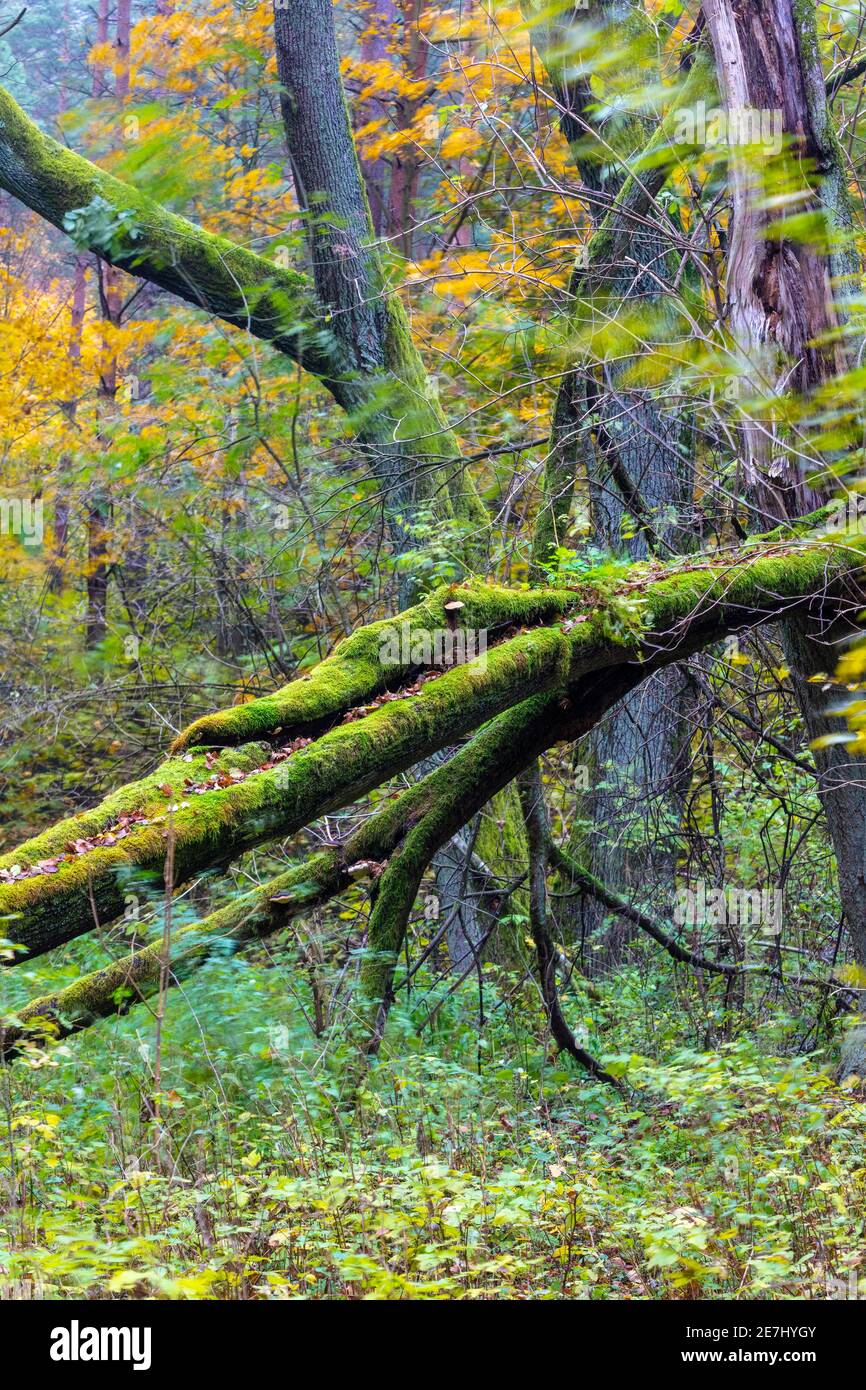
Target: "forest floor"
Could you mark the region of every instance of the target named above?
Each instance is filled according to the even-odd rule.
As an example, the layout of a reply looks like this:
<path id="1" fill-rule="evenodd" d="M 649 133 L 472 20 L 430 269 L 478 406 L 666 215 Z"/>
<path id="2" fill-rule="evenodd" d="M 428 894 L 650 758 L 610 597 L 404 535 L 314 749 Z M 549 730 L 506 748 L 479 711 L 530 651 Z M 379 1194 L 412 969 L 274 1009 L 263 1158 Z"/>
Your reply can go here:
<path id="1" fill-rule="evenodd" d="M 211 964 L 192 990 L 170 995 L 163 1031 L 160 1116 L 152 1112 L 154 1020 L 142 1011 L 6 1068 L 0 1076 L 0 1280 L 19 1295 L 186 1298 L 583 1298 L 677 1299 L 826 1298 L 835 1289 L 856 1290 L 866 1207 L 863 1092 L 832 1082 L 833 1037 L 810 1055 L 782 1057 L 796 1039 L 797 1023 L 777 1002 L 752 1034 L 721 1040 L 718 1007 L 648 954 L 588 992 L 576 976 L 564 999 L 574 1025 L 586 1028 L 605 1064 L 628 1083 L 624 1096 L 586 1079 L 546 1046 L 535 986 L 487 966 L 482 983 L 455 994 L 421 974 L 391 1015 L 387 1048 L 349 1114 L 340 1099 L 348 1048 L 338 1039 L 317 1039 L 309 1026 L 312 1004 L 288 946 L 264 963 L 235 958 Z"/>

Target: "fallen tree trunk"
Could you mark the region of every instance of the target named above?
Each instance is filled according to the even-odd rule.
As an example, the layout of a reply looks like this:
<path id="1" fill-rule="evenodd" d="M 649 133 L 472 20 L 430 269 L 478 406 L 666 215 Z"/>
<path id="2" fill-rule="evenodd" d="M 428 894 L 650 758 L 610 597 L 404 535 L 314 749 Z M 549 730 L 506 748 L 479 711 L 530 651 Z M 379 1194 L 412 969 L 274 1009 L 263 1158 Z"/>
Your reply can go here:
<path id="1" fill-rule="evenodd" d="M 826 612 L 854 612 L 863 600 L 858 578 L 862 544 L 774 537 L 765 544 L 693 563 L 635 565 L 616 586 L 594 586 L 591 579 L 574 590 L 519 592 L 464 585 L 459 591 L 468 611 L 479 617 L 488 609 L 501 623 L 510 604 L 516 625 L 532 613 L 549 621 L 501 639 L 482 659 L 453 667 L 436 678 L 382 693 L 368 705 L 351 704 L 359 689 L 353 678 L 341 697 L 326 694 L 332 674 L 338 683 L 346 675 L 340 654 L 278 694 L 215 717 L 224 742 L 254 727 L 274 740 L 276 747 L 246 746 L 214 763 L 213 754 L 175 753 L 152 777 L 114 793 L 96 808 L 53 827 L 0 858 L 0 909 L 16 947 L 5 963 L 41 954 L 121 914 L 130 872 L 150 874 L 160 886 L 169 834 L 173 843 L 175 887 L 208 866 L 225 863 L 251 847 L 299 831 L 321 815 L 346 805 L 533 696 L 551 694 L 562 700 L 586 700 L 583 678 L 594 675 L 614 684 L 625 669 L 642 678 L 733 631 L 816 604 Z M 345 644 L 350 652 L 367 651 L 369 689 L 383 689 L 393 670 L 368 638 L 378 628 L 362 630 Z M 587 729 L 594 725 L 604 701 L 579 711 Z M 310 730 L 281 745 L 285 730 Z"/>
<path id="2" fill-rule="evenodd" d="M 368 932 L 368 950 L 361 977 L 367 1049 L 376 1050 L 392 995 L 393 972 L 418 885 L 437 849 L 496 792 L 553 741 L 579 735 L 592 715 L 563 707 L 560 698 L 539 696 L 527 701 L 491 722 L 448 762 L 381 807 L 342 845 L 322 852 L 198 922 L 177 930 L 172 941 L 168 984 L 177 985 L 209 962 L 283 929 L 294 916 L 323 904 L 362 876 L 374 884 L 374 905 Z M 0 1060 L 12 1057 L 34 1036 L 65 1037 L 154 995 L 159 990 L 164 951 L 160 940 L 78 980 L 64 989 L 33 1001 L 0 1025 Z M 605 708 L 640 677 L 638 671 L 623 668 L 615 682 L 586 677 L 583 704 L 590 710 Z"/>

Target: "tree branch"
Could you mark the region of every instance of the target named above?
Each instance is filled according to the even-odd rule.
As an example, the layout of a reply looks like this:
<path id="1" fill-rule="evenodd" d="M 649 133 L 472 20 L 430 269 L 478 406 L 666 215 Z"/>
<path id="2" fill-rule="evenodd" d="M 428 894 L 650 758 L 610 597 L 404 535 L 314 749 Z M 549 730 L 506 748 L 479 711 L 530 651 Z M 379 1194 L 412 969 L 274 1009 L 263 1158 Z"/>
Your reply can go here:
<path id="1" fill-rule="evenodd" d="M 354 635 L 347 664 L 336 657 L 309 680 L 292 681 L 282 692 L 217 716 L 222 743 L 255 729 L 274 745 L 246 744 L 213 765 L 200 751 L 174 755 L 149 778 L 114 793 L 97 808 L 60 823 L 0 858 L 0 913 L 13 916 L 9 931 L 28 956 L 39 954 L 93 928 L 94 910 L 102 923 L 123 912 L 126 875 L 145 872 L 159 885 L 165 858 L 165 818 L 170 805 L 178 884 L 210 865 L 224 863 L 257 844 L 298 831 L 324 813 L 345 806 L 535 694 L 581 703 L 580 713 L 591 728 L 604 704 L 596 684 L 589 699 L 586 682 L 601 682 L 601 690 L 627 687 L 729 633 L 804 607 L 815 597 L 829 610 L 856 609 L 863 601 L 856 579 L 862 541 L 837 544 L 794 541 L 760 550 L 755 546 L 700 561 L 640 567 L 611 589 L 588 583 L 573 590 L 514 592 L 467 584 L 457 591 L 480 628 L 486 612 L 501 623 L 510 605 L 513 624 L 538 623 L 501 640 L 476 661 L 452 667 L 436 678 L 386 692 L 368 705 L 351 705 L 359 688 L 384 688 L 394 668 L 381 657 L 382 623 Z M 622 619 L 622 603 L 640 607 L 642 621 Z M 367 671 L 362 676 L 351 665 L 359 651 L 366 651 Z M 443 590 L 431 601 L 433 613 L 452 592 Z M 331 676 L 346 681 L 341 691 L 329 691 Z M 281 743 L 285 729 L 299 736 Z"/>
<path id="2" fill-rule="evenodd" d="M 719 974 L 728 977 L 742 973 L 741 967 L 712 960 L 689 950 L 678 943 L 652 918 L 635 907 L 620 895 L 614 892 L 588 871 L 583 868 L 569 855 L 553 842 L 550 852 L 551 862 L 574 884 L 594 896 L 609 909 L 637 926 L 655 940 L 673 959 L 697 969 Z"/>
<path id="3" fill-rule="evenodd" d="M 0 186 L 64 233 L 73 227 L 78 244 L 115 266 L 154 283 L 196 306 L 270 343 L 322 379 L 339 398 L 351 390 L 351 372 L 330 331 L 325 328 L 305 277 L 291 270 L 283 270 L 262 257 L 167 210 L 153 200 L 41 132 L 9 94 L 0 87 Z"/>
<path id="4" fill-rule="evenodd" d="M 548 917 L 546 877 L 551 845 L 539 763 L 536 759 L 518 778 L 518 787 L 527 835 L 530 879 L 529 892 L 530 926 L 536 952 L 541 993 L 551 1033 L 560 1050 L 566 1052 L 596 1079 L 621 1090 L 621 1084 L 585 1049 L 578 1044 L 562 1012 L 556 981 L 557 953 L 550 932 Z"/>

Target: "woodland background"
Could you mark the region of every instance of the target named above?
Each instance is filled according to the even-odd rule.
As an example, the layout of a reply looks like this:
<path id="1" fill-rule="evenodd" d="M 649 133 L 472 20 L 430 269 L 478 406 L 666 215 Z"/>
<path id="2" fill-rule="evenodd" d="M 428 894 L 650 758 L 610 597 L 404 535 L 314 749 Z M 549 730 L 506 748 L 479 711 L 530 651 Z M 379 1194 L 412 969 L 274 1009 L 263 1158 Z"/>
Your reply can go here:
<path id="1" fill-rule="evenodd" d="M 706 922 L 687 943 L 730 962 L 784 960 L 784 973 L 729 984 L 678 964 L 598 899 L 551 875 L 562 1003 L 576 1038 L 623 1086 L 613 1091 L 554 1046 L 535 978 L 523 826 L 507 796 L 488 805 L 471 840 L 505 897 L 495 936 L 475 957 L 442 924 L 442 891 L 432 873 L 417 900 L 384 1045 L 346 1110 L 353 989 L 364 947 L 370 892 L 363 881 L 253 950 L 217 959 L 166 1000 L 164 1017 L 136 1010 L 0 1070 L 0 1280 L 6 1295 L 201 1298 L 786 1298 L 857 1292 L 864 1217 L 863 1100 L 855 1078 L 833 1080 L 858 985 L 809 746 L 777 631 L 765 625 L 665 672 L 588 740 L 547 753 L 542 771 L 554 840 L 584 853 L 613 890 L 669 931 L 677 885 L 700 883 L 785 895 L 781 945 Z M 390 292 L 401 295 L 435 392 L 470 464 L 485 523 L 414 511 L 401 550 L 391 542 L 381 495 L 324 387 L 263 344 L 102 262 L 0 192 L 0 452 L 3 495 L 43 502 L 40 543 L 0 535 L 0 852 L 154 768 L 172 736 L 210 709 L 240 705 L 307 671 L 359 624 L 394 613 L 406 594 L 459 578 L 467 533 L 480 548 L 484 574 L 507 586 L 529 585 L 553 407 L 573 339 L 567 320 L 570 279 L 593 231 L 591 204 L 521 7 L 496 0 L 339 0 L 334 15 L 352 126 Z M 2 83 L 44 130 L 196 222 L 262 252 L 282 269 L 304 264 L 307 209 L 298 205 L 280 116 L 271 4 L 191 0 L 38 0 L 0 41 Z M 669 553 L 736 542 L 742 525 L 737 364 L 724 344 L 724 267 L 730 214 L 724 142 L 708 139 L 656 197 L 647 235 L 704 255 L 702 279 L 685 250 L 652 291 L 620 281 L 624 309 L 588 342 L 597 359 L 620 361 L 622 391 L 639 388 L 650 415 L 607 420 L 630 457 L 650 433 L 664 456 L 689 455 L 697 484 L 687 499 L 662 482 L 647 502 Z M 695 9 L 652 0 L 624 6 L 622 36 L 586 29 L 580 58 L 602 112 L 614 170 L 670 105 Z M 544 561 L 548 577 L 614 582 L 649 551 L 646 518 L 579 474 L 574 504 Z M 3 1014 L 160 932 L 162 889 L 141 877 L 130 882 L 125 920 L 0 976 Z M 863 131 L 862 7 L 818 5 L 820 50 L 859 229 Z M 182 927 L 348 833 L 365 808 L 348 807 L 292 838 L 200 876 L 174 897 L 173 923 Z M 865 660 L 855 646 L 834 683 L 859 753 Z M 797 427 L 828 439 L 837 421 L 827 400 Z M 856 371 L 838 383 L 836 405 L 863 394 Z M 666 302 L 683 312 L 660 333 Z M 457 898 L 482 893 L 464 877 Z"/>

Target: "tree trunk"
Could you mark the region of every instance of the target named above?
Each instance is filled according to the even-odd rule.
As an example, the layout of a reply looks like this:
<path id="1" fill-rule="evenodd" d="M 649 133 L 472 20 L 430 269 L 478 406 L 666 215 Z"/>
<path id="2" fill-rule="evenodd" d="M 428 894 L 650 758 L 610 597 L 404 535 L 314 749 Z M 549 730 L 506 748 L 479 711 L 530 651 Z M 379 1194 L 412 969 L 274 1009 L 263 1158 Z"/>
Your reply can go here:
<path id="1" fill-rule="evenodd" d="M 111 497 L 108 489 L 107 478 L 91 484 L 87 513 L 87 553 L 85 641 L 88 648 L 98 646 L 105 638 L 107 630 L 108 575 L 109 571 L 107 554 L 111 521 Z M 97 443 L 105 463 L 110 445 L 105 433 L 109 415 L 116 399 L 118 380 L 116 351 L 112 339 L 112 333 L 119 325 L 121 305 L 119 275 L 115 269 L 96 261 L 96 274 L 103 325 L 103 347 L 97 395 Z"/>
<path id="2" fill-rule="evenodd" d="M 689 420 L 645 393 L 623 385 L 623 370 L 586 362 L 560 386 L 550 447 L 553 456 L 534 554 L 537 562 L 547 559 L 541 548 L 562 542 L 575 473 L 582 464 L 589 486 L 592 543 L 606 551 L 643 558 L 661 542 L 667 554 L 689 548 L 693 488 Z M 652 884 L 666 897 L 672 895 L 676 857 L 673 835 L 683 807 L 683 752 L 689 688 L 681 673 L 666 670 L 614 709 L 576 754 L 575 819 L 569 847 L 597 879 L 625 892 Z M 651 318 L 663 312 L 665 300 L 657 281 L 664 276 L 669 254 L 662 235 L 645 222 L 623 221 L 622 243 L 614 251 L 604 234 L 627 190 L 623 168 L 652 135 L 643 121 L 599 115 L 597 97 L 573 57 L 579 45 L 576 26 L 585 25 L 589 15 L 577 4 L 555 15 L 532 0 L 524 0 L 529 19 L 539 14 L 533 33 L 550 77 L 562 127 L 590 199 L 590 208 L 597 231 L 571 284 L 572 318 L 578 327 L 588 322 L 583 305 L 593 294 L 642 304 Z M 559 910 L 566 932 L 591 947 L 584 966 L 592 969 L 613 967 L 633 927 L 620 917 L 600 951 L 597 936 L 608 911 L 597 897 L 566 897 Z M 628 31 L 629 6 L 617 0 L 603 0 L 600 18 L 619 42 Z M 643 188 L 642 218 L 652 211 L 653 182 Z M 645 813 L 644 829 L 635 834 L 635 814 Z"/>
<path id="3" fill-rule="evenodd" d="M 859 266 L 852 239 L 844 169 L 828 109 L 816 33 L 814 5 L 793 0 L 758 0 L 746 7 L 729 0 L 709 0 L 704 7 L 713 43 L 720 86 L 730 118 L 738 121 L 754 110 L 773 113 L 790 143 L 790 156 L 781 156 L 801 189 L 798 211 L 811 212 L 828 236 L 792 241 L 771 228 L 773 215 L 760 198 L 763 165 L 746 155 L 732 159 L 733 222 L 726 281 L 731 328 L 750 365 L 750 390 L 771 402 L 770 421 L 745 420 L 743 429 L 748 480 L 760 521 L 802 516 L 811 506 L 832 496 L 838 486 L 829 470 L 817 484 L 807 480 L 794 447 L 787 447 L 783 424 L 773 422 L 772 400 L 789 388 L 805 395 L 846 368 L 846 359 L 838 329 L 845 317 L 845 300 L 856 285 Z M 866 761 L 835 746 L 814 749 L 819 790 L 837 860 L 841 902 L 858 962 L 866 965 Z M 785 624 L 784 639 L 808 736 L 813 739 L 844 726 L 827 711 L 834 699 L 807 678 L 817 671 L 832 672 L 837 651 L 825 623 L 799 620 Z M 821 457 L 808 461 L 820 475 Z"/>
<path id="4" fill-rule="evenodd" d="M 375 393 L 376 411 L 367 411 L 358 427 L 359 441 L 370 468 L 382 487 L 386 516 L 395 549 L 400 554 L 414 546 L 413 520 L 425 505 L 443 520 L 455 518 L 468 528 L 456 544 L 468 560 L 479 555 L 479 526 L 486 526 L 486 513 L 465 470 L 459 466 L 459 447 L 448 426 L 412 340 L 403 306 L 384 284 L 382 266 L 373 243 L 374 232 L 343 92 L 330 0 L 295 0 L 287 9 L 275 5 L 274 20 L 284 128 L 297 195 L 305 216 L 305 227 L 316 290 L 349 367 L 338 394 L 349 411 L 360 411 Z M 413 598 L 410 586 L 403 585 L 402 602 Z"/>
<path id="5" fill-rule="evenodd" d="M 50 588 L 56 593 L 62 592 L 65 580 L 65 563 L 69 532 L 70 510 L 68 493 L 71 464 L 69 453 L 61 458 L 55 499 L 53 537 L 54 548 L 49 575 Z M 74 262 L 69 339 L 67 353 L 74 372 L 80 363 L 82 334 L 85 310 L 86 275 L 84 258 L 76 255 Z M 67 109 L 68 91 L 65 80 L 71 60 L 69 42 L 71 23 L 68 6 L 64 6 L 64 36 L 61 57 L 63 74 L 59 97 L 59 110 L 62 115 Z M 74 427 L 77 407 L 75 394 L 63 403 L 70 425 Z"/>
<path id="6" fill-rule="evenodd" d="M 369 0 L 365 29 L 361 36 L 360 50 L 362 61 L 366 63 L 380 62 L 385 59 L 398 22 L 398 13 L 394 0 Z M 371 216 L 372 229 L 377 237 L 385 235 L 388 229 L 386 190 L 388 174 L 387 164 L 383 156 L 372 159 L 360 159 Z M 359 127 L 374 121 L 384 121 L 387 116 L 387 104 L 379 97 L 375 96 L 357 107 L 356 117 Z"/>

